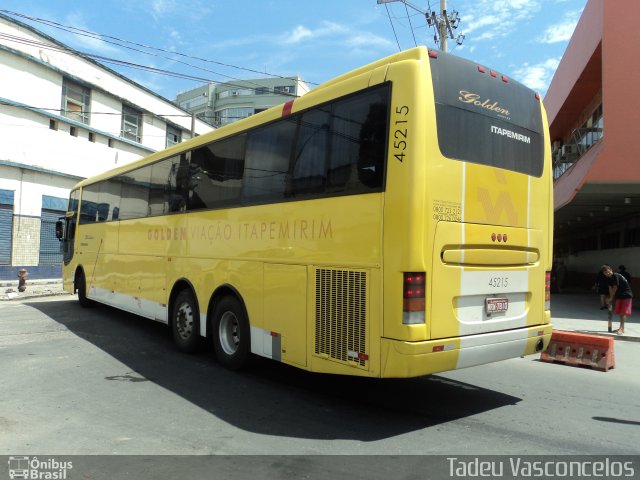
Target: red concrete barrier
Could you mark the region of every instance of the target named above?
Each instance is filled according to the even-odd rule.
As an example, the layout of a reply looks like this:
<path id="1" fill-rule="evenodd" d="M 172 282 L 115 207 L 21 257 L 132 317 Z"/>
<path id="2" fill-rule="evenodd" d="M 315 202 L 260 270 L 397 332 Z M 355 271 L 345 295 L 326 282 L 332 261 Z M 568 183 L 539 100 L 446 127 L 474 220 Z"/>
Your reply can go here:
<path id="1" fill-rule="evenodd" d="M 607 371 L 615 367 L 614 344 L 614 339 L 611 337 L 554 330 L 549 344 L 547 348 L 541 355 L 541 361 L 553 363 L 558 363 L 573 366 L 580 366 L 589 368 L 600 371 Z"/>

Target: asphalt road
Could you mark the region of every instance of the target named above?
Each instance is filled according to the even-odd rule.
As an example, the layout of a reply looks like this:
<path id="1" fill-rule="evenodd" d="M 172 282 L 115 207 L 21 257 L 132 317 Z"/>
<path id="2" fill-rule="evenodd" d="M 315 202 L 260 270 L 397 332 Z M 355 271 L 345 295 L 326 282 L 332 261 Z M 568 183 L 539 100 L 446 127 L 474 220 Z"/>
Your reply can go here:
<path id="1" fill-rule="evenodd" d="M 0 302 L 0 454 L 92 455 L 97 454 L 157 455 L 242 454 L 303 455 L 331 454 L 342 455 L 483 455 L 611 455 L 640 454 L 640 342 L 615 342 L 616 368 L 607 373 L 540 362 L 533 356 L 418 379 L 388 380 L 360 379 L 306 373 L 268 360 L 258 360 L 249 372 L 232 373 L 219 366 L 209 352 L 188 356 L 174 350 L 168 329 L 162 325 L 107 307 L 83 309 L 71 297 L 51 297 L 19 302 Z"/>

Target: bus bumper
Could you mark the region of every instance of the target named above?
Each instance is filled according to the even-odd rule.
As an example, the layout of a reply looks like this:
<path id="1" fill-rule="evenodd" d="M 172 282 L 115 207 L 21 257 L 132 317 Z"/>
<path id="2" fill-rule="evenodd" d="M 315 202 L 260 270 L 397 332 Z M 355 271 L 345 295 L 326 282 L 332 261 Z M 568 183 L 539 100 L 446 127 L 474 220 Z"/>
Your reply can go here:
<path id="1" fill-rule="evenodd" d="M 552 330 L 551 323 L 536 326 L 449 339 L 442 339 L 419 342 L 410 342 L 381 338 L 381 376 L 386 378 L 390 377 L 403 378 L 420 376 L 494 362 L 528 355 L 543 351 L 550 341 Z"/>

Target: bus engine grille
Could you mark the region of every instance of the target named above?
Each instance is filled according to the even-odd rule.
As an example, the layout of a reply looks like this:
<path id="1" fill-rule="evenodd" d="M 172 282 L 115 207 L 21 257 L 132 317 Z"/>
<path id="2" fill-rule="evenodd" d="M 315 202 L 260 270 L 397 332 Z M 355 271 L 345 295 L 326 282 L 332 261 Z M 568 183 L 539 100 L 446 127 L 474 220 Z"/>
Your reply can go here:
<path id="1" fill-rule="evenodd" d="M 367 272 L 357 271 L 329 269 L 316 269 L 316 276 L 315 343 L 315 354 L 328 357 L 352 366 L 366 367 L 368 356 L 366 350 L 366 314 Z"/>

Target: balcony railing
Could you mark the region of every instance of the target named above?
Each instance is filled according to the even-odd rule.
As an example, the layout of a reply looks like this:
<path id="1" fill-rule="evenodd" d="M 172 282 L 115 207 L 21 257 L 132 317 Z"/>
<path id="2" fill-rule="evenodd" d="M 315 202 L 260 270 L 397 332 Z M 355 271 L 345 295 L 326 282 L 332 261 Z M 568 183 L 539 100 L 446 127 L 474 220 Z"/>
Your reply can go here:
<path id="1" fill-rule="evenodd" d="M 572 133 L 572 138 L 570 143 L 561 146 L 552 152 L 553 158 L 553 175 L 554 181 L 561 176 L 568 170 L 596 143 L 603 137 L 603 128 L 599 127 L 585 127 L 576 129 Z"/>

